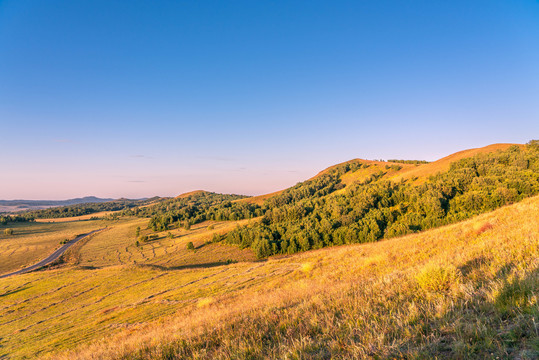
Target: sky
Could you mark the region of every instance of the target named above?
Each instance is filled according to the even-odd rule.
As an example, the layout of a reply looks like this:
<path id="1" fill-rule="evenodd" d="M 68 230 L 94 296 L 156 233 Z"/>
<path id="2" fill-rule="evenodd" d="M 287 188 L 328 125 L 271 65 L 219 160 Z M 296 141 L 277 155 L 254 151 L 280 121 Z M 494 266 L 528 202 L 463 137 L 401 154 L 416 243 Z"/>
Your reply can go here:
<path id="1" fill-rule="evenodd" d="M 501 142 L 522 143 L 539 138 L 539 0 L 415 1 L 386 0 L 322 1 L 228 1 L 0 0 L 0 199 L 63 199 L 82 196 L 129 197 L 172 196 L 195 189 L 253 195 L 284 189 L 310 177 L 329 166 L 355 158 L 435 160 L 460 150 Z"/>

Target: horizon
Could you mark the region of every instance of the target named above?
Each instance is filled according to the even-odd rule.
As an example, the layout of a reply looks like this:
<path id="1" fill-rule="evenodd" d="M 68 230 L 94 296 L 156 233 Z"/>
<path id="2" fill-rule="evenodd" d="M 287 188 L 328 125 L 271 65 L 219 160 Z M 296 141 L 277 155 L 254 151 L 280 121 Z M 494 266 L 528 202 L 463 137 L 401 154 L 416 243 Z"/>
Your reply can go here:
<path id="1" fill-rule="evenodd" d="M 246 2 L 123 3 L 96 1 L 90 3 L 18 1 L 0 1 L 0 123 L 2 130 L 0 200 L 61 200 L 89 196 L 119 198 L 170 197 L 196 190 L 257 196 L 281 190 L 309 178 L 328 167 L 352 159 L 406 159 L 434 161 L 459 151 L 499 143 L 526 143 L 539 134 L 539 2 L 531 1 L 495 2 L 491 1 L 438 3 L 419 1 L 407 5 L 396 1 L 327 3 L 294 1 L 281 4 Z"/>
<path id="2" fill-rule="evenodd" d="M 118 197 L 113 196 L 107 197 L 99 196 L 94 194 L 80 195 L 69 198 L 43 199 L 31 199 L 27 198 L 9 199 L 2 198 L 0 201 L 64 201 L 82 198 L 112 199 L 113 201 L 121 199 L 136 200 L 147 199 L 155 197 L 166 198 L 172 198 L 189 193 L 200 191 L 215 193 L 219 193 L 219 192 L 206 189 L 194 189 L 171 195 L 167 195 L 163 196 L 159 195 L 146 196 L 138 198 L 128 198 L 120 196 Z M 393 159 L 400 160 L 418 160 L 422 161 L 426 159 L 414 159 L 392 158 L 385 159 L 377 158 L 370 159 L 358 158 L 350 159 L 330 165 L 317 171 L 310 176 L 286 187 L 265 193 L 255 194 L 231 193 L 227 193 L 233 195 L 238 195 L 251 197 L 269 194 L 278 191 L 284 190 L 297 184 L 303 182 L 333 166 L 345 163 L 354 160 L 379 161 L 388 162 Z M 461 151 L 470 150 L 475 148 L 471 148 L 469 149 L 461 149 L 445 155 L 437 159 L 431 160 L 425 160 L 430 163 L 444 158 L 444 157 L 452 155 Z M 507 144 L 520 145 L 524 144 L 511 143 Z M 495 144 L 487 144 L 490 145 L 497 145 Z"/>

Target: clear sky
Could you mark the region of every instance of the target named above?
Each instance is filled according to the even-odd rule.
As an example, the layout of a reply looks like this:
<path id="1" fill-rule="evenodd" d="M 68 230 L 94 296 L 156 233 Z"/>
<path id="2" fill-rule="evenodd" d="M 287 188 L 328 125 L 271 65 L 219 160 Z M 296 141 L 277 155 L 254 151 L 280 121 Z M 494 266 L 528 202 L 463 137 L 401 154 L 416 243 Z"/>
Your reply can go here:
<path id="1" fill-rule="evenodd" d="M 116 197 L 170 196 L 195 189 L 246 194 L 260 194 L 288 187 L 333 164 L 355 158 L 381 159 L 398 158 L 433 160 L 457 151 L 498 142 L 522 143 L 539 138 L 539 0 L 312 1 L 222 1 L 0 0 L 0 199 L 59 199 L 89 195 Z"/>

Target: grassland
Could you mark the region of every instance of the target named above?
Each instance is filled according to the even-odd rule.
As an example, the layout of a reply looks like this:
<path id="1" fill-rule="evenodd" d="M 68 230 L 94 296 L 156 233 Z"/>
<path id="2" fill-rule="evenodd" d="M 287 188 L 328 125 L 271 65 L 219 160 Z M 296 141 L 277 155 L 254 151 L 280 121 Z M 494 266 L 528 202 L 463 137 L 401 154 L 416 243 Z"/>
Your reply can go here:
<path id="1" fill-rule="evenodd" d="M 237 226 L 247 224 L 250 220 L 221 222 L 209 221 L 194 225 L 188 231 L 182 228 L 169 231 L 155 233 L 145 228 L 149 220 L 135 218 L 120 221 L 104 232 L 97 235 L 80 249 L 78 265 L 98 267 L 127 264 L 143 264 L 174 268 L 190 266 L 201 266 L 221 264 L 243 261 L 252 261 L 256 259 L 252 251 L 247 249 L 241 250 L 237 247 L 210 243 L 214 233 L 221 233 L 232 230 Z M 147 242 L 137 242 L 136 233 L 137 226 L 141 228 L 141 235 L 154 234 L 158 237 Z M 187 250 L 186 246 L 190 242 L 194 243 L 195 251 Z"/>
<path id="2" fill-rule="evenodd" d="M 535 359 L 539 350 L 538 324 L 539 256 L 539 201 L 537 197 L 464 222 L 418 234 L 370 244 L 335 247 L 258 262 L 244 262 L 225 265 L 210 264 L 177 268 L 138 264 L 109 266 L 113 261 L 102 263 L 99 269 L 77 266 L 17 276 L 0 281 L 0 357 L 12 358 L 37 357 L 101 359 L 242 358 L 434 358 L 508 358 Z M 124 230 L 132 243 L 135 223 L 126 224 Z M 99 240 L 98 235 L 80 249 L 84 263 L 84 248 Z M 202 236 L 205 231 L 194 229 L 191 236 Z"/>
<path id="3" fill-rule="evenodd" d="M 434 175 L 439 172 L 444 172 L 449 170 L 451 163 L 455 162 L 462 159 L 472 157 L 479 154 L 483 154 L 492 153 L 501 150 L 505 150 L 515 145 L 523 149 L 524 145 L 520 144 L 502 143 L 498 143 L 479 148 L 464 150 L 450 155 L 428 164 L 423 164 L 413 167 L 405 167 L 391 179 L 394 181 L 399 181 L 403 179 L 417 179 L 419 183 L 430 176 Z"/>
<path id="4" fill-rule="evenodd" d="M 347 173 L 341 177 L 342 183 L 347 186 L 357 181 L 363 181 L 371 175 L 381 172 L 384 173 L 383 178 L 397 182 L 404 180 L 415 179 L 415 183 L 421 183 L 427 178 L 441 172 L 447 171 L 452 163 L 464 158 L 471 157 L 480 154 L 485 154 L 495 152 L 499 150 L 505 150 L 514 145 L 524 148 L 522 144 L 501 143 L 489 145 L 484 147 L 465 150 L 447 156 L 431 163 L 414 165 L 416 164 L 393 163 L 382 161 L 360 159 L 356 159 L 340 163 L 323 170 L 308 180 L 315 179 L 339 167 L 348 163 L 360 162 L 369 164 L 370 166 L 351 173 Z M 262 205 L 264 201 L 274 196 L 281 194 L 285 190 L 281 190 L 268 194 L 255 196 L 243 199 L 235 200 L 235 202 L 242 202 Z M 387 168 L 393 165 L 398 165 L 401 169 Z"/>
<path id="5" fill-rule="evenodd" d="M 0 226 L 0 274 L 7 273 L 33 264 L 46 257 L 56 249 L 61 246 L 60 242 L 66 239 L 73 239 L 76 235 L 89 232 L 104 227 L 106 222 L 100 221 L 83 221 L 68 223 L 63 222 L 51 223 L 35 223 L 31 222 L 13 223 L 4 226 Z M 4 235 L 3 231 L 6 227 L 14 230 L 13 235 Z"/>

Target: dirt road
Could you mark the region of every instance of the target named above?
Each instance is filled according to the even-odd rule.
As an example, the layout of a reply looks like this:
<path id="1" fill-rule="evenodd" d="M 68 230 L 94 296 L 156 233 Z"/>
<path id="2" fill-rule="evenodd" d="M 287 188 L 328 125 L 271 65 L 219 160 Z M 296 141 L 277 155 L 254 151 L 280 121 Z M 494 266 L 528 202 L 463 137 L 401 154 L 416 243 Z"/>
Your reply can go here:
<path id="1" fill-rule="evenodd" d="M 8 274 L 0 275 L 0 279 L 3 278 L 19 274 L 27 273 L 40 268 L 49 264 L 53 262 L 59 258 L 63 253 L 73 245 L 84 238 L 93 234 L 104 229 L 98 229 L 86 234 L 79 235 L 74 239 L 65 244 L 58 249 L 46 258 L 43 260 L 33 265 Z"/>

